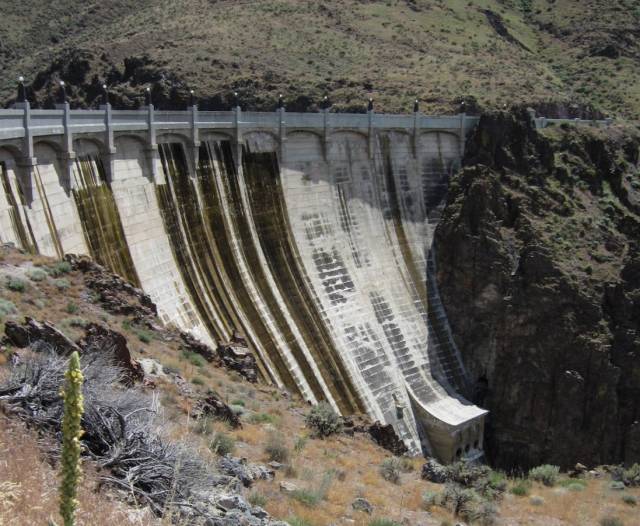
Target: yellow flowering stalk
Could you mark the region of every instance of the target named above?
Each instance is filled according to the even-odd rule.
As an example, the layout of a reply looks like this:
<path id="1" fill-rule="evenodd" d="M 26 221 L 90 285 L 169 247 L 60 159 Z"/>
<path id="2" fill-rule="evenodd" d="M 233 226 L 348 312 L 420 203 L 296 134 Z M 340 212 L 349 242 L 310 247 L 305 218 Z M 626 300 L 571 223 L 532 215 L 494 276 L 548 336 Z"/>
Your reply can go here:
<path id="1" fill-rule="evenodd" d="M 80 367 L 79 353 L 75 352 L 70 356 L 69 367 L 65 374 L 65 385 L 62 394 L 64 401 L 64 413 L 62 425 L 63 436 L 61 465 L 62 473 L 62 481 L 60 489 L 60 513 L 62 517 L 64 526 L 75 526 L 75 514 L 78 504 L 77 497 L 77 488 L 81 473 L 80 458 L 81 447 L 80 440 L 83 433 L 81 426 L 81 420 L 83 412 L 83 400 L 82 391 L 83 377 Z"/>

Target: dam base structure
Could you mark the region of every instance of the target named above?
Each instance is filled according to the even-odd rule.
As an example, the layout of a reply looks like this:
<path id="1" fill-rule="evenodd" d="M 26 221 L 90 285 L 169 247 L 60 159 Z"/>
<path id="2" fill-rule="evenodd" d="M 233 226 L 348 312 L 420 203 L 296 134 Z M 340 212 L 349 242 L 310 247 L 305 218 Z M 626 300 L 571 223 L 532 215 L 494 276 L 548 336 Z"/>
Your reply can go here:
<path id="1" fill-rule="evenodd" d="M 326 401 L 342 414 L 367 413 L 371 418 L 391 424 L 413 454 L 426 453 L 444 462 L 482 457 L 484 422 L 487 412 L 464 399 L 470 386 L 437 291 L 432 240 L 451 175 L 459 166 L 466 136 L 478 120 L 468 116 L 428 117 L 417 113 L 409 115 L 306 113 L 207 112 L 192 107 L 187 111 L 158 112 L 151 105 L 138 111 L 71 110 L 67 104 L 56 110 L 32 110 L 24 102 L 16 109 L 0 111 L 0 240 L 32 252 L 60 258 L 69 253 L 86 254 L 143 289 L 156 303 L 161 320 L 189 331 L 208 345 L 227 340 L 238 330 L 255 354 L 263 380 L 298 393 L 311 403 Z"/>

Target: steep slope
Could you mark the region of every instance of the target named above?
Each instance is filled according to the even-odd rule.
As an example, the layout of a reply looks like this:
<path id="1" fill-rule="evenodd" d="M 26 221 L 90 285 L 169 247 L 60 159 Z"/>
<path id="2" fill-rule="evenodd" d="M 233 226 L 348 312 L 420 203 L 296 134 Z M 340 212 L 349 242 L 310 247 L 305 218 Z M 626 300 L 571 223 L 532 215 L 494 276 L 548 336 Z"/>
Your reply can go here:
<path id="1" fill-rule="evenodd" d="M 40 104 L 53 104 L 53 81 L 61 77 L 72 86 L 74 102 L 84 105 L 96 103 L 103 81 L 112 86 L 114 103 L 130 106 L 141 103 L 144 85 L 155 83 L 155 101 L 168 108 L 186 105 L 190 87 L 202 98 L 203 107 L 214 109 L 230 105 L 230 93 L 236 88 L 246 106 L 263 109 L 272 108 L 279 93 L 283 93 L 292 109 L 315 108 L 326 93 L 340 109 L 361 109 L 368 94 L 376 98 L 378 110 L 408 111 L 415 97 L 422 99 L 425 112 L 455 111 L 463 98 L 469 106 L 498 107 L 513 103 L 537 104 L 547 114 L 562 113 L 577 114 L 590 105 L 619 116 L 639 118 L 640 88 L 633 80 L 640 61 L 639 29 L 640 11 L 635 1 L 523 0 L 322 0 L 269 0 L 265 1 L 165 0 L 130 3 L 66 0 L 54 3 L 31 1 L 27 10 L 20 1 L 1 1 L 4 24 L 0 31 L 1 100 L 11 101 L 16 77 L 21 74 L 31 82 Z"/>
<path id="2" fill-rule="evenodd" d="M 496 114 L 483 117 L 468 146 L 464 169 L 452 180 L 448 203 L 436 233 L 439 284 L 452 329 L 470 373 L 476 381 L 476 401 L 491 410 L 486 437 L 489 456 L 501 467 L 524 467 L 545 461 L 567 466 L 580 462 L 638 461 L 639 456 L 640 420 L 640 261 L 637 254 L 640 237 L 640 180 L 638 170 L 640 137 L 636 131 L 620 128 L 597 130 L 565 126 L 536 133 L 525 115 Z"/>

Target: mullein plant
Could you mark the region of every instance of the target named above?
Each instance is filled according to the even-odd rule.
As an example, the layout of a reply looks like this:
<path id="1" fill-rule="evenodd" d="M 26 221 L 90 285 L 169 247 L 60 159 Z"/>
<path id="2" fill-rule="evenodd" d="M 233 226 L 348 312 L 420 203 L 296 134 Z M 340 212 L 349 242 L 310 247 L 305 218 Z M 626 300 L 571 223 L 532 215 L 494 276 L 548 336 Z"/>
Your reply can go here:
<path id="1" fill-rule="evenodd" d="M 62 394 L 64 402 L 64 413 L 62 425 L 63 438 L 62 445 L 62 480 L 60 490 L 60 513 L 62 517 L 64 526 L 75 526 L 75 513 L 78 505 L 77 494 L 78 485 L 81 474 L 80 456 L 81 450 L 80 440 L 82 436 L 81 421 L 83 413 L 83 398 L 82 391 L 83 377 L 80 367 L 79 353 L 75 352 L 70 357 L 68 369 L 65 374 L 65 385 Z"/>

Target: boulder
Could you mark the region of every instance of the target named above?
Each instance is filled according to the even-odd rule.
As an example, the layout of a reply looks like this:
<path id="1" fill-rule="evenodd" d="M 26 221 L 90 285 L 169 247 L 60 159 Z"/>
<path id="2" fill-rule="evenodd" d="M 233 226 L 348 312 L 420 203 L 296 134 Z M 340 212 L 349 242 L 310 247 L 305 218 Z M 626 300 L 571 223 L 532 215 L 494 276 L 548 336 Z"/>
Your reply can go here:
<path id="1" fill-rule="evenodd" d="M 379 445 L 397 456 L 402 456 L 408 452 L 408 448 L 399 437 L 391 424 L 383 424 L 377 421 L 369 427 L 368 432 L 374 441 Z"/>
<path id="2" fill-rule="evenodd" d="M 80 347 L 60 331 L 52 324 L 46 321 L 40 322 L 29 317 L 25 317 L 25 321 L 22 325 L 10 320 L 5 323 L 5 333 L 6 337 L 11 344 L 17 347 L 22 348 L 38 343 L 46 344 L 55 350 L 55 352 L 66 357 L 75 351 L 81 352 Z"/>
<path id="3" fill-rule="evenodd" d="M 225 456 L 218 459 L 218 467 L 221 472 L 227 475 L 237 478 L 246 487 L 250 487 L 256 480 L 271 480 L 276 476 L 273 470 L 262 465 L 256 464 L 249 464 L 246 458 L 240 458 Z"/>
<path id="4" fill-rule="evenodd" d="M 279 487 L 281 492 L 282 492 L 286 494 L 291 494 L 299 490 L 298 486 L 295 484 L 291 482 L 285 481 L 281 481 Z"/>
<path id="5" fill-rule="evenodd" d="M 105 310 L 115 314 L 131 315 L 138 323 L 149 319 L 153 320 L 157 314 L 157 309 L 151 298 L 140 289 L 119 276 L 111 272 L 101 265 L 93 261 L 87 256 L 67 254 L 64 259 L 71 264 L 72 269 L 83 273 L 86 286 L 98 294 L 98 300 Z"/>
<path id="6" fill-rule="evenodd" d="M 253 383 L 257 383 L 258 373 L 256 360 L 252 353 L 246 346 L 239 343 L 230 342 L 225 344 L 220 344 L 217 349 L 217 354 L 223 365 L 227 369 L 236 371 L 247 380 Z"/>
<path id="7" fill-rule="evenodd" d="M 85 326 L 85 336 L 78 342 L 83 351 L 92 351 L 109 352 L 113 354 L 114 365 L 120 367 L 124 372 L 124 383 L 129 384 L 144 380 L 144 372 L 142 367 L 136 360 L 132 359 L 131 354 L 128 348 L 126 338 L 121 334 L 103 325 L 94 323 L 90 323 Z"/>
<path id="8" fill-rule="evenodd" d="M 192 410 L 192 416 L 197 419 L 209 416 L 221 420 L 225 421 L 234 428 L 243 427 L 237 415 L 225 402 L 223 402 L 219 395 L 212 390 L 208 390 L 207 396 L 196 401 Z"/>
<path id="9" fill-rule="evenodd" d="M 188 332 L 180 331 L 180 337 L 181 341 L 180 346 L 180 350 L 197 354 L 201 356 L 210 362 L 214 361 L 216 357 L 216 353 L 207 345 L 201 342 Z"/>
<path id="10" fill-rule="evenodd" d="M 371 514 L 373 511 L 373 507 L 371 503 L 367 500 L 363 498 L 356 498 L 352 503 L 352 508 L 356 511 L 365 512 L 363 513 Z"/>
<path id="11" fill-rule="evenodd" d="M 422 468 L 421 474 L 421 478 L 428 481 L 441 484 L 446 482 L 448 478 L 447 470 L 444 466 L 439 463 L 434 459 L 430 458 L 425 463 Z"/>

